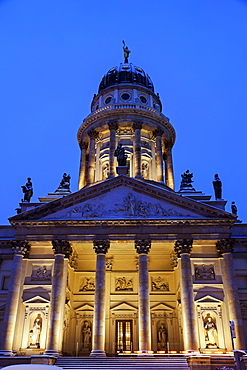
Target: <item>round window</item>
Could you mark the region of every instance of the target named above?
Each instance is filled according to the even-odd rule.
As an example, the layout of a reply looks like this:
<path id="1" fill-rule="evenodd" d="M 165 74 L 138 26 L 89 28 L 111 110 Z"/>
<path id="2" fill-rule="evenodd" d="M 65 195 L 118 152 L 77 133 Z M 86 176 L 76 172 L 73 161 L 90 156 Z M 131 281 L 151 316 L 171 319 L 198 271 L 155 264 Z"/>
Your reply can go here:
<path id="1" fill-rule="evenodd" d="M 111 97 L 107 97 L 105 100 L 105 104 L 109 104 L 111 102 L 112 98 Z"/>
<path id="2" fill-rule="evenodd" d="M 142 96 L 140 96 L 140 99 L 142 103 L 147 103 L 147 101 L 146 97 Z"/>
<path id="3" fill-rule="evenodd" d="M 123 93 L 121 96 L 122 99 L 126 101 L 130 99 L 130 94 L 126 93 Z"/>

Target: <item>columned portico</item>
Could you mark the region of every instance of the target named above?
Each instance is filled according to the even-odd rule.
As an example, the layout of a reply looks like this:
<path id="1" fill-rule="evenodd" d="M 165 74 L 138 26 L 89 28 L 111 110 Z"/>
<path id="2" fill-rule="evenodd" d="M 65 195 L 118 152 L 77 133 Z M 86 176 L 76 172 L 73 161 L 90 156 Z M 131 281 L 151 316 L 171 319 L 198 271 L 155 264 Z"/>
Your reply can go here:
<path id="1" fill-rule="evenodd" d="M 149 287 L 148 264 L 148 254 L 151 248 L 151 240 L 135 240 L 135 247 L 139 256 L 139 294 L 138 298 L 139 304 L 139 348 L 140 354 L 149 354 L 151 350 L 151 327 L 150 308 Z"/>
<path id="2" fill-rule="evenodd" d="M 105 294 L 106 276 L 105 268 L 106 262 L 106 254 L 110 246 L 109 240 L 94 240 L 94 249 L 97 256 L 96 259 L 95 287 L 94 312 L 93 326 L 92 349 L 90 356 L 100 357 L 101 356 L 106 356 L 105 351 L 105 314 L 106 298 Z"/>
<path id="3" fill-rule="evenodd" d="M 190 257 L 190 253 L 192 249 L 193 239 L 183 239 L 175 241 L 175 246 L 174 248 L 175 252 L 180 259 L 180 287 L 182 307 L 183 330 L 184 348 L 187 351 L 194 351 L 198 350 L 197 325 L 195 306 L 194 304 L 193 287 L 192 275 Z"/>
<path id="4" fill-rule="evenodd" d="M 162 145 L 162 136 L 164 132 L 165 131 L 159 128 L 154 131 L 154 135 L 156 138 L 156 156 L 157 174 L 157 180 L 158 182 L 162 182 L 164 181 L 163 170 L 163 164 Z"/>
<path id="5" fill-rule="evenodd" d="M 110 131 L 110 136 L 109 155 L 109 176 L 110 178 L 115 176 L 114 159 L 114 153 L 116 145 L 116 131 L 118 127 L 118 125 L 116 121 L 111 121 L 107 123 Z"/>
<path id="6" fill-rule="evenodd" d="M 135 121 L 133 124 L 133 128 L 135 132 L 134 141 L 134 177 L 138 178 L 142 178 L 141 167 L 141 136 L 142 122 L 140 121 Z"/>
<path id="7" fill-rule="evenodd" d="M 222 277 L 224 288 L 225 293 L 227 301 L 227 305 L 229 314 L 229 320 L 234 321 L 235 326 L 236 338 L 234 339 L 235 345 L 235 349 L 241 350 L 245 348 L 245 344 L 243 332 L 243 325 L 240 305 L 237 286 L 236 287 L 235 279 L 233 259 L 233 254 L 232 256 L 234 240 L 230 239 L 221 239 L 216 243 L 216 247 L 220 257 L 222 257 L 221 262 L 222 273 Z"/>
<path id="8" fill-rule="evenodd" d="M 27 256 L 30 249 L 30 245 L 24 241 L 12 241 L 12 250 L 14 254 L 12 269 L 9 286 L 7 300 L 5 308 L 3 328 L 1 335 L 1 340 L 0 355 L 5 355 L 10 356 L 13 354 L 12 350 L 15 331 L 15 327 L 16 323 L 18 308 L 22 284 L 22 270 L 23 258 Z"/>
<path id="9" fill-rule="evenodd" d="M 44 354 L 52 354 L 57 355 L 61 352 L 62 348 L 62 334 L 64 311 L 65 302 L 65 298 L 67 279 L 67 260 L 70 256 L 72 252 L 71 246 L 69 242 L 65 240 L 53 240 L 52 243 L 55 256 L 55 260 L 53 270 L 52 287 L 50 309 L 50 313 L 48 327 L 48 337 L 47 348 Z"/>
<path id="10" fill-rule="evenodd" d="M 88 144 L 84 141 L 80 143 L 81 154 L 80 163 L 79 177 L 79 181 L 78 188 L 79 190 L 85 186 L 86 182 L 86 151 L 88 147 Z"/>
<path id="11" fill-rule="evenodd" d="M 98 136 L 98 132 L 93 129 L 88 132 L 88 134 L 90 139 L 89 150 L 88 170 L 88 184 L 92 184 L 94 181 L 95 163 L 95 141 Z"/>

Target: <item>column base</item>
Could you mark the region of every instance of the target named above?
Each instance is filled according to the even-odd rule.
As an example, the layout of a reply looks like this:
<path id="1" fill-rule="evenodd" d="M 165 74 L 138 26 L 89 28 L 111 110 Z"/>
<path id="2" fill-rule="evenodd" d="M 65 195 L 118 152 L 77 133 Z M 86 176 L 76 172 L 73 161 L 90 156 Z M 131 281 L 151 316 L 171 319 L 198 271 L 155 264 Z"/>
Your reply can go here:
<path id="1" fill-rule="evenodd" d="M 101 350 L 92 350 L 90 354 L 90 357 L 106 357 L 106 355 L 105 351 Z"/>
<path id="2" fill-rule="evenodd" d="M 0 350 L 0 356 L 8 356 L 12 357 L 16 355 L 12 350 Z"/>
<path id="3" fill-rule="evenodd" d="M 137 351 L 137 356 L 153 356 L 154 354 L 154 352 L 150 350 L 139 350 L 141 351 Z"/>
<path id="4" fill-rule="evenodd" d="M 60 355 L 60 353 L 58 351 L 52 350 L 47 349 L 44 353 L 44 356 L 50 356 L 59 357 Z"/>

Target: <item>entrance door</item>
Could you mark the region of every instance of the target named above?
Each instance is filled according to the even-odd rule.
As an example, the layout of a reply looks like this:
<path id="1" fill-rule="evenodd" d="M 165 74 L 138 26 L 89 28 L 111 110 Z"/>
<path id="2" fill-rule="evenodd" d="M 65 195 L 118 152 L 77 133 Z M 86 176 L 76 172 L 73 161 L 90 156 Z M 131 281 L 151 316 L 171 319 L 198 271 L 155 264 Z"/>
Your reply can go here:
<path id="1" fill-rule="evenodd" d="M 116 323 L 116 352 L 131 351 L 132 349 L 132 320 L 117 320 Z"/>

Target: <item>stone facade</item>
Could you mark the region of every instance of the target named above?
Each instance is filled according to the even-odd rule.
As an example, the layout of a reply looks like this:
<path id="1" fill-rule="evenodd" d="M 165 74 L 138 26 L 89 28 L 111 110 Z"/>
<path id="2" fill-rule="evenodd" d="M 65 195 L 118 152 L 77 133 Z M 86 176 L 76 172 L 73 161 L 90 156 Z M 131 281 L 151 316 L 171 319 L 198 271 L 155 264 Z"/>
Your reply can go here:
<path id="1" fill-rule="evenodd" d="M 41 197 L 41 204 L 21 203 L 21 213 L 10 218 L 11 226 L 1 227 L 0 316 L 0 327 L 1 333 L 0 354 L 8 356 L 17 353 L 21 355 L 58 354 L 102 356 L 133 352 L 143 355 L 173 351 L 201 352 L 206 353 L 232 351 L 232 346 L 228 320 L 234 321 L 236 334 L 234 342 L 236 348 L 244 350 L 247 330 L 247 286 L 246 281 L 247 271 L 246 260 L 247 226 L 236 221 L 236 216 L 224 211 L 224 201 L 211 201 L 210 197 L 193 189 L 190 193 L 175 192 L 172 159 L 172 149 L 175 139 L 175 131 L 168 118 L 161 113 L 162 105 L 150 79 L 141 68 L 125 63 L 107 73 L 100 85 L 99 92 L 93 99 L 91 112 L 79 128 L 78 141 L 81 151 L 78 192 Z M 117 159 L 114 153 L 119 143 L 125 150 L 127 172 L 116 171 Z"/>

